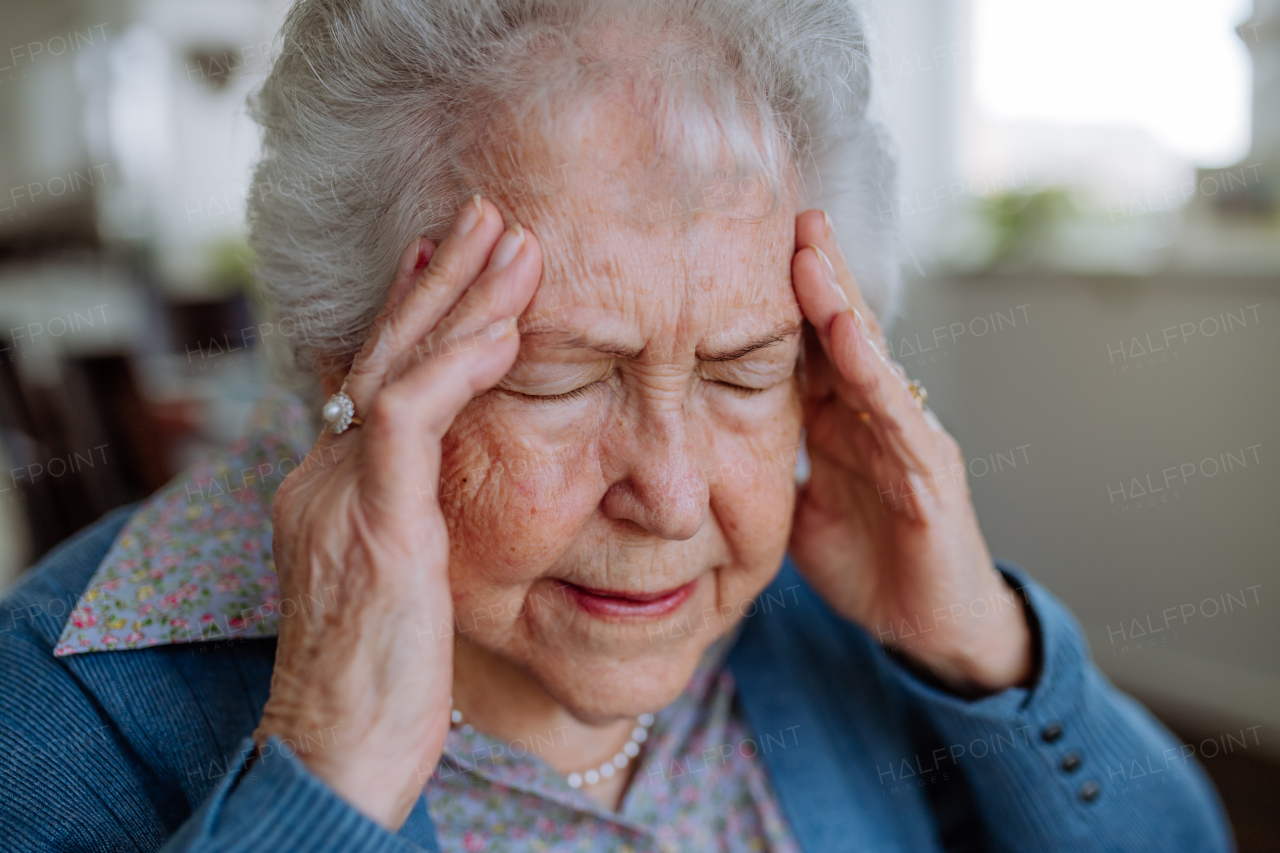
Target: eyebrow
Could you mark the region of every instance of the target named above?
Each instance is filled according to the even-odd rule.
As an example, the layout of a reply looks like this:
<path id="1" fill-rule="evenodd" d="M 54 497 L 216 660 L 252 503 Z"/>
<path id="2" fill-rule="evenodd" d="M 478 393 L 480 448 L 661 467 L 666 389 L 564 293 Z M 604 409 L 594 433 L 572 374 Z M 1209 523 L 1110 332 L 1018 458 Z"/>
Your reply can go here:
<path id="1" fill-rule="evenodd" d="M 760 336 L 752 339 L 737 348 L 728 350 L 705 350 L 698 353 L 698 358 L 703 361 L 714 362 L 730 361 L 738 359 L 758 350 L 772 346 L 785 341 L 789 338 L 799 334 L 802 328 L 802 323 L 788 321 L 782 323 Z"/>
<path id="2" fill-rule="evenodd" d="M 589 334 L 556 330 L 527 332 L 521 337 L 547 339 L 549 344 L 563 349 L 584 349 L 612 357 L 627 360 L 638 360 L 643 353 L 643 347 L 630 348 L 606 341 L 592 338 Z M 701 361 L 719 362 L 736 360 L 758 350 L 778 344 L 799 333 L 803 327 L 801 323 L 786 321 L 773 329 L 731 349 L 705 349 L 696 353 Z"/>

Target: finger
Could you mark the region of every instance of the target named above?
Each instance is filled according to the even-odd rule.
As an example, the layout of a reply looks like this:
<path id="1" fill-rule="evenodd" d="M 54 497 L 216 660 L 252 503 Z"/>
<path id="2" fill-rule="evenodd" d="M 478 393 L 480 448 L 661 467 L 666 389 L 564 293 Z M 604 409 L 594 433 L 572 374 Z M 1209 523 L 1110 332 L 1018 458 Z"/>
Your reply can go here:
<path id="1" fill-rule="evenodd" d="M 812 326 L 827 358 L 833 360 L 831 345 L 831 330 L 836 318 L 845 313 L 852 316 L 864 333 L 873 341 L 877 341 L 878 334 L 869 327 L 868 317 L 851 304 L 845 290 L 838 284 L 838 270 L 820 247 L 813 245 L 799 250 L 792 260 L 792 282 L 801 311 Z M 871 348 L 878 360 L 899 377 L 899 381 L 906 383 L 906 371 L 886 358 L 880 346 L 874 344 Z M 823 365 L 820 359 L 812 363 L 812 372 L 820 376 Z M 813 387 L 825 390 L 828 385 L 823 382 L 815 382 Z"/>
<path id="2" fill-rule="evenodd" d="M 412 288 L 418 276 L 427 265 L 435 251 L 435 244 L 427 238 L 420 238 L 410 243 L 399 260 L 395 277 L 387 295 L 385 303 L 373 322 L 370 333 L 353 364 L 359 364 L 375 347 L 387 319 L 402 302 Z M 322 431 L 311 453 L 321 460 L 327 458 L 334 462 L 343 457 L 356 438 L 350 433 L 335 435 L 326 429 Z M 309 458 L 307 466 L 301 466 L 311 471 L 321 466 Z"/>
<path id="3" fill-rule="evenodd" d="M 924 443 L 928 445 L 927 422 L 909 389 L 904 369 L 887 357 L 871 336 L 879 331 L 869 328 L 867 317 L 850 304 L 844 288 L 838 284 L 839 269 L 816 244 L 799 250 L 793 258 L 793 285 L 802 311 L 814 329 L 821 351 L 810 354 L 811 388 L 816 399 L 834 395 L 842 405 L 858 413 L 872 430 L 880 443 L 905 465 L 915 468 L 922 466 Z"/>
<path id="4" fill-rule="evenodd" d="M 498 241 L 489 257 L 487 266 L 467 289 L 453 308 L 420 343 L 403 353 L 387 373 L 388 382 L 400 376 L 415 363 L 431 358 L 442 358 L 475 345 L 473 338 L 477 335 L 488 335 L 492 324 L 506 317 L 521 315 L 529 304 L 540 280 L 542 265 L 540 246 L 534 235 L 517 222 L 512 224 Z"/>
<path id="5" fill-rule="evenodd" d="M 830 324 L 837 314 L 850 310 L 852 306 L 846 292 L 839 286 L 833 266 L 828 256 L 815 244 L 798 249 L 792 261 L 792 276 L 793 286 L 802 312 L 823 339 L 827 338 Z"/>
<path id="6" fill-rule="evenodd" d="M 420 507 L 425 503 L 434 503 L 440 468 L 440 442 L 459 412 L 471 399 L 495 386 L 512 366 L 519 349 L 519 336 L 514 315 L 492 325 L 486 334 L 477 338 L 476 345 L 448 359 L 429 359 L 412 366 L 404 375 L 385 386 L 374 399 L 362 430 L 369 473 L 369 499 L 378 503 L 381 510 L 402 516 L 407 507 Z"/>
<path id="7" fill-rule="evenodd" d="M 462 205 L 449 233 L 435 250 L 425 268 L 417 277 L 402 299 L 376 328 L 354 363 L 346 381 L 346 392 L 354 402 L 358 413 L 364 410 L 385 382 L 387 370 L 396 359 L 425 336 L 452 307 L 486 264 L 490 253 L 503 231 L 500 213 L 493 204 L 474 196 Z M 402 256 L 400 272 L 407 266 L 407 259 Z"/>
<path id="8" fill-rule="evenodd" d="M 856 309 L 866 322 L 869 337 L 883 350 L 887 350 L 884 336 L 877 319 L 865 300 L 847 263 L 834 234 L 830 217 L 822 210 L 812 209 L 797 215 L 795 233 L 797 252 L 808 247 L 816 247 L 830 262 L 838 288 L 848 299 L 849 307 Z"/>
<path id="9" fill-rule="evenodd" d="M 835 396 L 851 409 L 867 413 L 865 420 L 885 448 L 909 468 L 918 472 L 927 472 L 931 466 L 927 458 L 935 442 L 928 419 L 900 375 L 878 351 L 866 334 L 866 329 L 849 310 L 837 315 L 830 324 L 828 345 L 826 351 L 836 375 L 832 383 Z"/>

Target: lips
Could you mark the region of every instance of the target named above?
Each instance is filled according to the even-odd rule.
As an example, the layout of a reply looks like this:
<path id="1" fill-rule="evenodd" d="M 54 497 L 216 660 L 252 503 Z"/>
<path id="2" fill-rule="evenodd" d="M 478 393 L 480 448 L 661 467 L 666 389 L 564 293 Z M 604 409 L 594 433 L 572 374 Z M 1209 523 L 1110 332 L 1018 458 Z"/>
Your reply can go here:
<path id="1" fill-rule="evenodd" d="M 697 585 L 697 579 L 682 586 L 663 591 L 647 593 L 598 589 L 566 583 L 565 588 L 578 606 L 591 615 L 603 618 L 650 619 L 661 617 L 675 611 L 691 597 Z"/>

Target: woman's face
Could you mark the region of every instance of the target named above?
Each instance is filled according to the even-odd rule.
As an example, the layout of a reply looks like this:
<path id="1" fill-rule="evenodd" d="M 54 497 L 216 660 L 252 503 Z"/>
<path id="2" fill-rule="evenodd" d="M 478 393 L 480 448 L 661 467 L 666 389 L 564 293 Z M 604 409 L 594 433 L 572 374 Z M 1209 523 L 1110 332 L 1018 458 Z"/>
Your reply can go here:
<path id="1" fill-rule="evenodd" d="M 499 386 L 472 401 L 455 421 L 444 443 L 441 501 L 452 538 L 450 577 L 461 636 L 529 673 L 549 695 L 584 720 L 630 715 L 663 707 L 681 691 L 706 647 L 740 620 L 780 565 L 789 534 L 801 421 L 797 361 L 802 347 L 801 316 L 789 281 L 795 212 L 787 202 L 765 219 L 726 207 L 691 220 L 671 219 L 637 222 L 622 212 L 630 202 L 609 196 L 608 162 L 562 170 L 565 182 L 535 206 L 506 200 L 542 243 L 545 273 L 522 321 L 519 359 Z"/>

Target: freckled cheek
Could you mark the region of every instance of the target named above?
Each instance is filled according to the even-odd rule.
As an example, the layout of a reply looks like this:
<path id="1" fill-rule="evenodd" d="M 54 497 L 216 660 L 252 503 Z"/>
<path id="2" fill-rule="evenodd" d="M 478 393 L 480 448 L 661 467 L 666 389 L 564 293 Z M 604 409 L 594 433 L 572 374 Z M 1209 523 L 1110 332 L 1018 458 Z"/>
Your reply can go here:
<path id="1" fill-rule="evenodd" d="M 716 446 L 715 467 L 707 473 L 711 499 L 735 553 L 749 562 L 758 558 L 767 565 L 780 557 L 789 536 L 796 491 L 795 468 L 800 446 L 800 408 L 790 402 L 755 422 L 749 432 L 723 436 Z"/>
<path id="2" fill-rule="evenodd" d="M 526 584 L 549 573 L 599 504 L 598 465 L 592 465 L 593 446 L 590 442 L 547 445 L 527 423 L 490 416 L 475 427 L 458 423 L 443 442 L 441 504 L 450 532 L 451 574 L 461 577 L 468 586 L 481 578 L 483 584 L 510 586 Z"/>

